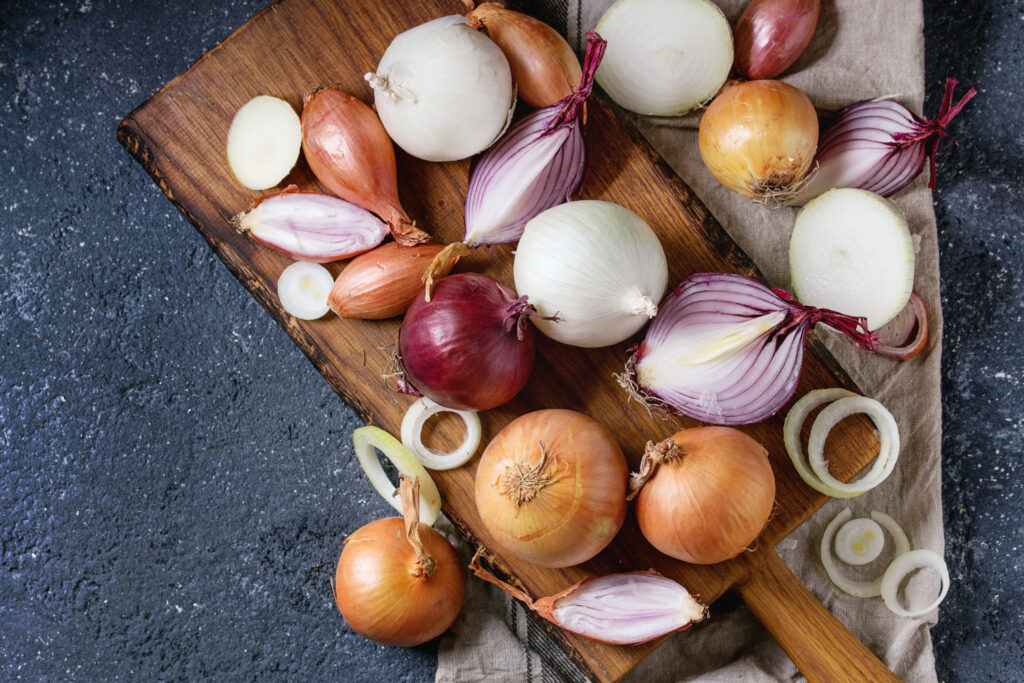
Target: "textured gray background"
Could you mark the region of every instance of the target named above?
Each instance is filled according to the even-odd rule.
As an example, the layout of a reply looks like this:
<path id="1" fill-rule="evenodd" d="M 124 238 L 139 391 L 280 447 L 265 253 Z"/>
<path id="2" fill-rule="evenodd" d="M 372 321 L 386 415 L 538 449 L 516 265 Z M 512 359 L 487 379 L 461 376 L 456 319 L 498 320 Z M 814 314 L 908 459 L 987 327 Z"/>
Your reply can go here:
<path id="1" fill-rule="evenodd" d="M 432 680 L 436 643 L 410 649 L 380 647 L 351 633 L 333 607 L 328 583 L 345 534 L 391 511 L 361 479 L 348 440 L 358 421 L 113 138 L 118 120 L 262 7 L 262 0 L 135 2 L 2 0 L 0 9 L 0 320 L 0 679 L 285 678 L 367 680 Z M 945 314 L 943 492 L 952 587 L 934 632 L 940 679 L 1009 680 L 1024 676 L 1024 604 L 1021 380 L 1024 376 L 1021 220 L 1024 2 L 1005 0 L 926 0 L 928 113 L 937 110 L 944 76 L 954 75 L 982 92 L 951 126 L 961 145 L 943 147 L 935 202 L 939 223 Z"/>

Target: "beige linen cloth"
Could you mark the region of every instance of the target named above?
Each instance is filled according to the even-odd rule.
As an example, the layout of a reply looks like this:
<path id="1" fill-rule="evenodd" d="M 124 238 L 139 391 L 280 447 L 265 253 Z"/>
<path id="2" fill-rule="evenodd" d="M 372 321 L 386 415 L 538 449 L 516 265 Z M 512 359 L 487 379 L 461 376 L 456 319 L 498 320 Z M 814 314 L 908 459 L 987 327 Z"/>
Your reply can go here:
<path id="1" fill-rule="evenodd" d="M 941 320 L 936 226 L 926 173 L 892 198 L 906 215 L 919 246 L 915 288 L 927 304 L 931 336 L 927 350 L 910 361 L 897 362 L 867 354 L 819 329 L 818 333 L 865 393 L 886 405 L 898 421 L 902 443 L 899 464 L 890 478 L 870 493 L 848 501 L 832 500 L 777 548 L 782 559 L 806 585 L 859 639 L 905 681 L 936 680 L 929 629 L 937 620 L 937 610 L 919 620 L 896 617 L 877 599 L 855 599 L 833 587 L 822 567 L 817 552 L 825 524 L 848 504 L 856 517 L 875 509 L 887 512 L 903 525 L 914 547 L 944 553 L 940 497 L 940 352 Z M 808 50 L 782 79 L 804 90 L 818 109 L 836 109 L 853 101 L 891 95 L 921 114 L 924 91 L 923 13 L 920 0 L 823 0 L 818 30 Z M 470 577 L 464 611 L 440 645 L 436 680 L 441 683 L 552 681 L 583 678 L 516 601 L 483 582 Z M 674 635 L 626 678 L 631 681 L 760 681 L 800 679 L 799 672 L 769 635 L 743 606 L 712 607 L 708 621 Z M 769 211 L 727 191 L 713 179 L 702 164 L 697 148 L 697 115 L 673 119 L 628 116 L 756 263 L 773 286 L 789 287 L 787 246 L 796 209 Z M 569 0 L 566 34 L 577 49 L 611 3 L 607 0 Z M 748 0 L 716 0 L 732 25 Z M 923 596 L 924 587 L 909 586 L 908 597 L 925 605 L 935 593 Z"/>

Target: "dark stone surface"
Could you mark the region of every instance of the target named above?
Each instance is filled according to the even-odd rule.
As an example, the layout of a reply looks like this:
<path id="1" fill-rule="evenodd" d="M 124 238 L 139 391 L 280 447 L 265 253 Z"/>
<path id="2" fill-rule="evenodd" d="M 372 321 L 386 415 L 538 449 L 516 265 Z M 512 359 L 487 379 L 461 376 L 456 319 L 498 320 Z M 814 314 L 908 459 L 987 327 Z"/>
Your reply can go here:
<path id="1" fill-rule="evenodd" d="M 352 634 L 333 607 L 329 581 L 344 535 L 391 510 L 361 481 L 348 438 L 359 422 L 112 137 L 120 118 L 264 6 L 262 0 L 170 3 L 6 1 L 0 4 L 0 289 L 0 601 L 0 679 L 276 679 L 431 680 L 436 644 L 406 650 L 378 646 Z M 1024 6 L 1020 1 L 926 1 L 928 112 L 937 110 L 944 76 L 953 74 L 982 91 L 952 127 L 962 144 L 943 148 L 937 193 L 946 331 L 944 361 L 944 496 L 948 561 L 955 582 L 934 631 L 939 677 L 946 680 L 1007 680 L 1020 677 L 1024 660 L 1022 486 L 1022 412 L 1017 402 L 1024 371 L 1020 196 L 1024 139 L 1020 131 Z"/>

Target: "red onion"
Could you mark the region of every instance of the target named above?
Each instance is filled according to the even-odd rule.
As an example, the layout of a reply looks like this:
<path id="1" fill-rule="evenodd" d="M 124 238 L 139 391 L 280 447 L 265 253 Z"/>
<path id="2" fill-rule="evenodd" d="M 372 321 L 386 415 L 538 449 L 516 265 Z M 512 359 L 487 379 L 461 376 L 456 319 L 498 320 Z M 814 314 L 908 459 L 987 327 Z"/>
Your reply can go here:
<path id="1" fill-rule="evenodd" d="M 556 595 L 537 599 L 501 580 L 480 566 L 479 551 L 469 565 L 476 576 L 501 588 L 545 619 L 565 630 L 602 642 L 619 645 L 632 645 L 644 643 L 685 628 L 705 618 L 707 611 L 682 585 L 652 570 L 612 574 L 584 579 Z"/>
<path id="2" fill-rule="evenodd" d="M 735 48 L 735 65 L 738 71 L 751 80 L 774 78 L 783 72 L 796 61 L 810 43 L 817 25 L 820 8 L 820 0 L 753 0 L 744 11 L 737 22 L 734 32 Z"/>
<path id="3" fill-rule="evenodd" d="M 806 334 L 817 322 L 823 322 L 852 338 L 854 345 L 874 351 L 878 335 L 868 331 L 864 319 L 803 305 L 783 290 L 771 289 L 746 276 L 721 273 L 699 273 L 686 278 L 663 302 L 643 341 L 627 363 L 626 373 L 619 378 L 631 395 L 647 403 L 674 410 L 695 419 L 719 425 L 753 424 L 777 412 L 794 393 L 801 368 Z"/>
<path id="4" fill-rule="evenodd" d="M 444 407 L 459 410 L 484 411 L 506 403 L 520 391 L 527 381 L 534 359 L 533 331 L 527 320 L 536 313 L 534 308 L 505 284 L 479 273 L 461 273 L 443 278 L 435 284 L 428 302 L 425 290 L 408 309 L 399 332 L 399 351 L 405 378 L 399 389 L 411 393 L 421 393 Z"/>
<path id="5" fill-rule="evenodd" d="M 921 173 L 927 159 L 930 163 L 929 188 L 934 188 L 936 171 L 935 154 L 940 141 L 949 134 L 944 130 L 949 123 L 978 92 L 972 87 L 957 104 L 953 104 L 953 93 L 958 80 L 947 77 L 944 98 L 937 118 L 929 121 L 922 119 L 893 99 L 867 100 L 852 104 L 840 111 L 837 121 L 821 136 L 815 158 L 818 169 L 807 183 L 789 203 L 799 206 L 833 188 L 854 188 L 868 190 L 883 196 L 890 196 L 907 185 Z"/>
<path id="6" fill-rule="evenodd" d="M 534 112 L 520 121 L 490 150 L 484 155 L 474 169 L 468 187 L 465 215 L 466 231 L 464 241 L 471 246 L 515 242 L 522 234 L 526 222 L 546 209 L 570 200 L 583 182 L 586 156 L 582 130 L 584 103 L 592 92 L 595 72 L 602 58 L 606 44 L 595 32 L 590 31 L 580 87 L 559 102 Z"/>

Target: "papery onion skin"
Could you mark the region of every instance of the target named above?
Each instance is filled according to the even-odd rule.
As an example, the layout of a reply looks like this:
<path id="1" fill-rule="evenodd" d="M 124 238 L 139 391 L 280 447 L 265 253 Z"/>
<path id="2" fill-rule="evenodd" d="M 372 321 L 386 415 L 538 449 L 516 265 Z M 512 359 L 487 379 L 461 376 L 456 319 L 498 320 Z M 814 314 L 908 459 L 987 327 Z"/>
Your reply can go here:
<path id="1" fill-rule="evenodd" d="M 751 80 L 774 78 L 791 66 L 805 50 L 812 39 L 818 20 L 820 9 L 820 0 L 753 0 L 742 13 L 734 29 L 735 51 L 735 66 L 738 71 Z"/>
<path id="2" fill-rule="evenodd" d="M 813 106 L 805 94 L 794 86 L 774 80 L 758 80 L 738 83 L 725 88 L 708 107 L 700 121 L 698 141 L 701 157 L 715 179 L 730 190 L 770 205 L 782 204 L 798 191 L 813 162 L 818 138 L 818 120 Z"/>
<path id="3" fill-rule="evenodd" d="M 390 242 L 361 255 L 350 262 L 336 279 L 328 300 L 331 309 L 341 318 L 384 319 L 402 315 L 423 290 L 422 276 L 444 246 L 434 243 L 406 247 L 394 242 Z M 447 275 L 456 261 L 452 260 L 442 266 L 440 276 Z"/>
<path id="4" fill-rule="evenodd" d="M 713 564 L 733 558 L 751 546 L 766 524 L 773 508 L 776 486 L 767 452 L 762 445 L 739 430 L 727 427 L 698 427 L 677 432 L 672 438 L 679 451 L 677 456 L 661 463 L 640 491 L 636 501 L 636 516 L 641 530 L 647 540 L 662 553 L 692 564 Z"/>
<path id="5" fill-rule="evenodd" d="M 395 154 L 391 141 L 376 113 L 360 100 L 336 88 L 322 88 L 305 95 L 301 120 L 304 155 L 315 176 L 333 193 L 380 216 L 390 227 L 396 241 L 408 245 L 429 241 L 429 236 L 413 226 L 398 198 Z"/>
<path id="6" fill-rule="evenodd" d="M 472 22 L 478 22 L 484 26 L 488 35 L 498 46 L 508 59 L 513 81 L 517 85 L 518 96 L 531 107 L 538 108 L 547 107 L 570 95 L 575 87 L 579 86 L 582 72 L 580 62 L 566 40 L 550 26 L 528 15 L 508 9 L 498 2 L 483 2 L 466 16 Z"/>
<path id="7" fill-rule="evenodd" d="M 573 411 L 552 409 L 532 412 L 518 418 L 501 430 L 486 448 L 477 468 L 475 491 L 477 509 L 483 522 L 499 548 L 522 559 L 546 567 L 569 567 L 589 560 L 609 544 L 624 523 L 627 505 L 625 497 L 628 467 L 616 440 L 607 428 L 585 415 Z"/>
<path id="8" fill-rule="evenodd" d="M 461 562 L 450 543 L 435 530 L 420 524 L 420 537 L 425 548 L 437 563 L 433 576 L 413 575 L 418 557 L 406 538 L 404 519 L 393 517 L 376 520 L 360 528 L 346 539 L 335 574 L 335 594 L 336 604 L 350 627 L 362 636 L 383 644 L 407 647 L 422 644 L 442 634 L 455 620 L 463 603 L 465 583 Z"/>
<path id="9" fill-rule="evenodd" d="M 526 383 L 533 365 L 534 347 L 533 331 L 526 319 L 533 309 L 508 286 L 484 275 L 473 273 L 460 273 L 445 277 L 434 286 L 430 302 L 426 300 L 425 293 L 418 295 L 408 310 L 399 333 L 399 352 L 408 385 L 441 405 L 453 409 L 483 411 L 502 405 L 513 398 Z"/>

